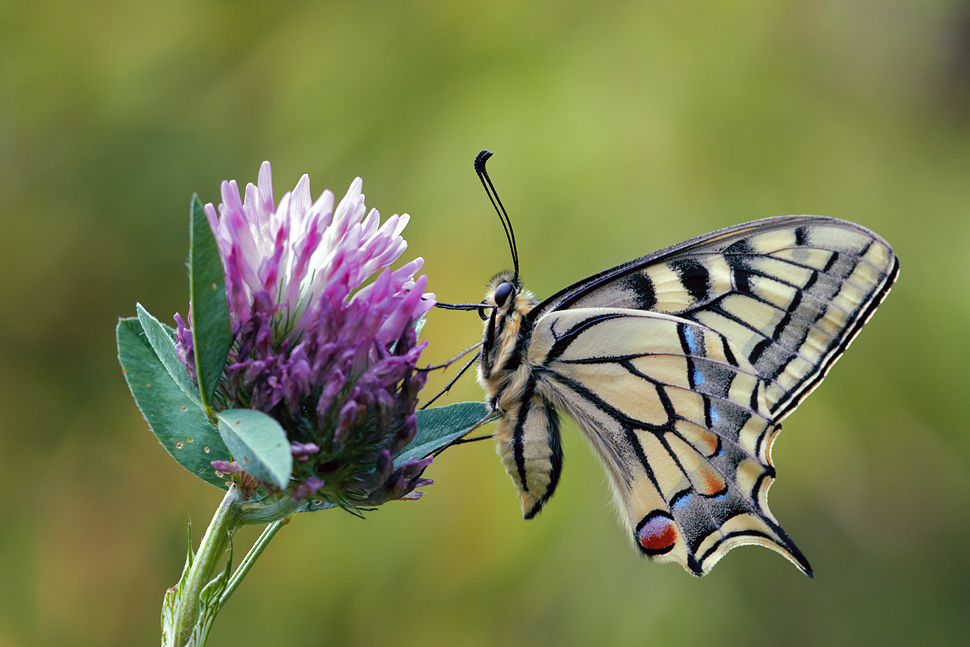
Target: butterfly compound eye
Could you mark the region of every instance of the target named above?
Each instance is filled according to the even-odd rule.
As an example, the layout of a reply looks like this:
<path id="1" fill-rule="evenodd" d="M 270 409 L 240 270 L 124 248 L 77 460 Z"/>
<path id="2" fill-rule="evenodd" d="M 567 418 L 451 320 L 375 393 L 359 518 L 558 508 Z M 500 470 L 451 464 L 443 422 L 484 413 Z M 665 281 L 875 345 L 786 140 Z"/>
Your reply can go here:
<path id="1" fill-rule="evenodd" d="M 508 282 L 503 282 L 496 287 L 494 294 L 494 299 L 497 306 L 502 307 L 507 301 L 513 290 L 512 285 Z"/>

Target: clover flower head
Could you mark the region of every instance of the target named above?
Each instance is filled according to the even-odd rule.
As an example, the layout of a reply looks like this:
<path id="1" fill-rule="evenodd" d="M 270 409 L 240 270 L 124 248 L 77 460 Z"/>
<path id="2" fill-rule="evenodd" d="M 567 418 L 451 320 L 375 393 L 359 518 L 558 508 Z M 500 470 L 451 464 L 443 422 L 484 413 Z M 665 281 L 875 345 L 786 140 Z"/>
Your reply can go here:
<path id="1" fill-rule="evenodd" d="M 425 293 L 427 276 L 413 277 L 424 263 L 419 257 L 392 271 L 389 266 L 400 258 L 407 246 L 401 234 L 410 217 L 393 215 L 382 224 L 377 210 L 366 210 L 360 177 L 354 180 L 343 199 L 334 207 L 334 194 L 327 189 L 313 202 L 307 174 L 276 203 L 273 194 L 270 163 L 262 163 L 256 185 L 248 184 L 242 200 L 235 180 L 222 182 L 219 210 L 210 203 L 204 207 L 222 257 L 234 342 L 217 394 L 221 407 L 257 409 L 274 417 L 286 431 L 295 465 L 288 492 L 296 501 L 312 497 L 347 507 L 376 505 L 392 499 L 418 498 L 414 488 L 431 483 L 419 477 L 431 458 L 394 466 L 394 458 L 414 437 L 416 430 L 415 403 L 426 376 L 415 367 L 426 342 L 418 342 L 416 324 L 435 303 L 433 294 Z M 176 315 L 178 354 L 192 373 L 192 336 L 182 318 Z M 215 468 L 227 473 L 243 471 L 237 464 L 221 462 Z"/>

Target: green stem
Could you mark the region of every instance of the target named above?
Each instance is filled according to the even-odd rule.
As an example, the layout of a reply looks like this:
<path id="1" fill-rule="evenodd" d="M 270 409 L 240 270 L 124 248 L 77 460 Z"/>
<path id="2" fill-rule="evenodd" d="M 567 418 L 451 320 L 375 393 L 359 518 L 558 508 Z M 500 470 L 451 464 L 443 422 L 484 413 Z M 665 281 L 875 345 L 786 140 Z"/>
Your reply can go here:
<path id="1" fill-rule="evenodd" d="M 243 560 L 239 565 L 229 580 L 225 589 L 220 598 L 219 603 L 220 608 L 225 603 L 248 572 L 256 560 L 269 542 L 282 526 L 289 523 L 290 517 L 275 522 L 266 527 Z"/>
<path id="2" fill-rule="evenodd" d="M 232 485 L 215 513 L 185 578 L 184 586 L 175 613 L 173 638 L 171 647 L 181 647 L 189 642 L 202 613 L 200 595 L 204 587 L 210 582 L 223 555 L 230 544 L 231 538 L 240 525 L 240 509 L 243 499 L 237 487 Z"/>
<path id="3" fill-rule="evenodd" d="M 205 644 L 209 629 L 216 615 L 249 571 L 256 560 L 276 533 L 298 510 L 287 495 L 282 496 L 268 504 L 249 503 L 234 483 L 230 488 L 216 511 L 197 552 L 193 552 L 190 541 L 186 566 L 179 583 L 166 593 L 162 612 L 162 647 L 199 647 Z M 243 525 L 271 523 L 261 534 L 235 572 L 230 577 L 232 536 Z M 228 548 L 231 554 L 221 572 L 217 576 L 217 568 Z"/>
<path id="4" fill-rule="evenodd" d="M 251 525 L 276 522 L 290 517 L 297 512 L 298 508 L 287 495 L 279 496 L 269 504 L 255 503 L 247 503 L 240 506 L 240 512 L 239 525 Z"/>

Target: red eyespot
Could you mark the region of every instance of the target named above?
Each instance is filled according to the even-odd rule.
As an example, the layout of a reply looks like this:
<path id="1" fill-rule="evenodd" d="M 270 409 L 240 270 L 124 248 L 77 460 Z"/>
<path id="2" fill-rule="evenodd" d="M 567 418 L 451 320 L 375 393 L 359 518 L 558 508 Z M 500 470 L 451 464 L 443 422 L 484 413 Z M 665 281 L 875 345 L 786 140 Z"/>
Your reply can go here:
<path id="1" fill-rule="evenodd" d="M 636 535 L 637 542 L 643 552 L 649 555 L 657 555 L 669 552 L 677 542 L 677 532 L 674 520 L 667 512 L 655 511 L 643 518 L 637 528 Z"/>

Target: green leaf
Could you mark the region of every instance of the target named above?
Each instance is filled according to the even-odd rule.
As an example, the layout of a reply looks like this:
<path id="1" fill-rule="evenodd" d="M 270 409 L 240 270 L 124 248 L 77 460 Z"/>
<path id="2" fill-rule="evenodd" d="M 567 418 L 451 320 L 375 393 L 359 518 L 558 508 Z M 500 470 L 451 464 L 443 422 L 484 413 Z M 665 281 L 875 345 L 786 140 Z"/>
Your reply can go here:
<path id="1" fill-rule="evenodd" d="M 169 330 L 164 326 L 138 303 L 136 307 L 139 321 L 148 340 L 157 356 L 175 382 L 191 400 L 201 407 L 199 390 L 193 382 L 186 368 L 178 358 L 175 343 Z"/>
<path id="2" fill-rule="evenodd" d="M 486 404 L 479 402 L 464 402 L 445 406 L 421 410 L 417 412 L 418 431 L 414 439 L 395 459 L 395 465 L 399 466 L 407 462 L 418 460 L 430 455 L 468 433 L 475 428 L 495 418 L 489 414 Z"/>
<path id="3" fill-rule="evenodd" d="M 207 414 L 212 414 L 212 402 L 217 383 L 222 374 L 232 341 L 232 335 L 225 286 L 225 278 L 217 244 L 200 200 L 197 195 L 193 195 L 190 212 L 190 234 L 191 240 L 189 261 L 191 316 L 191 326 L 195 348 L 197 374 L 203 406 Z"/>
<path id="4" fill-rule="evenodd" d="M 229 453 L 217 430 L 208 420 L 198 405 L 189 398 L 171 376 L 153 349 L 138 318 L 120 319 L 116 330 L 119 358 L 127 382 L 137 404 L 155 436 L 172 457 L 194 475 L 225 490 L 227 478 L 218 476 L 209 463 L 214 460 L 230 460 Z"/>
<path id="5" fill-rule="evenodd" d="M 285 488 L 289 481 L 292 470 L 292 457 L 285 432 L 276 420 L 262 412 L 248 409 L 233 409 L 217 413 L 220 435 L 234 458 L 246 472 L 258 479 Z"/>

